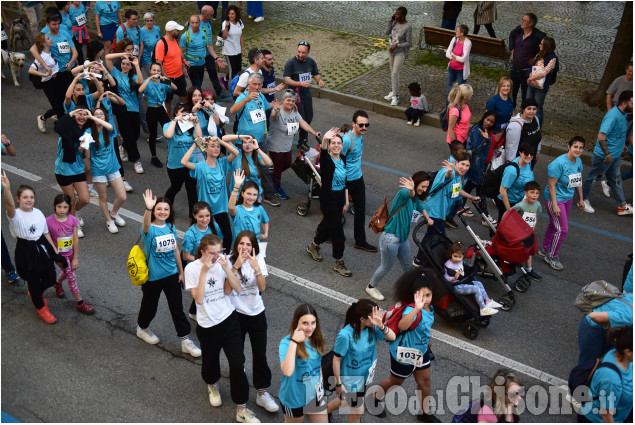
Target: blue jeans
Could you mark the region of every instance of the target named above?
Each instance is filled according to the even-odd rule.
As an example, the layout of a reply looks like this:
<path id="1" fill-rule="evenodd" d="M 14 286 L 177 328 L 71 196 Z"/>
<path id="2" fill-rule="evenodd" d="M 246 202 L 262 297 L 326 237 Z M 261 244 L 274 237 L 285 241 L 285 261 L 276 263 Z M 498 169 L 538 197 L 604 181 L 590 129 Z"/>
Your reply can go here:
<path id="1" fill-rule="evenodd" d="M 621 173 L 621 177 L 622 181 L 630 179 L 633 177 L 633 170 L 632 168 L 630 169 L 625 171 Z M 632 164 L 632 162 L 633 156 L 630 150 L 629 151 L 629 156 Z"/>
<path id="2" fill-rule="evenodd" d="M 537 103 L 537 115 L 541 128 L 544 128 L 543 107 L 545 98 L 548 90 L 540 89 L 528 85 L 527 90 L 526 99 L 534 99 Z"/>
<path id="3" fill-rule="evenodd" d="M 455 30 L 456 28 L 457 19 L 448 19 L 442 18 L 441 28 L 447 29 L 450 30 Z"/>
<path id="4" fill-rule="evenodd" d="M 408 239 L 402 242 L 395 234 L 383 232 L 382 233 L 379 240 L 379 246 L 381 258 L 381 263 L 375 272 L 370 282 L 369 286 L 374 287 L 380 282 L 391 269 L 397 258 L 399 259 L 402 269 L 404 273 L 413 267 L 410 260 L 411 252 Z"/>
<path id="5" fill-rule="evenodd" d="M 593 153 L 591 166 L 583 183 L 583 199 L 588 199 L 593 186 L 597 180 L 598 176 L 605 175 L 607 182 L 616 201 L 619 207 L 624 206 L 626 202 L 624 191 L 622 185 L 622 179 L 620 174 L 621 156 L 617 156 L 611 163 L 605 163 L 604 159 Z"/>
<path id="6" fill-rule="evenodd" d="M 448 68 L 447 93 L 446 94 L 448 96 L 452 88 L 454 82 L 455 82 L 459 85 L 463 84 L 465 81 L 463 78 L 463 70 L 454 70 L 449 67 Z M 447 103 L 447 98 L 446 100 L 446 105 Z"/>
<path id="7" fill-rule="evenodd" d="M 604 328 L 596 328 L 590 325 L 587 320 L 587 316 L 583 316 L 579 321 L 578 330 L 578 342 L 579 350 L 578 365 L 588 360 L 602 358 L 613 346 L 606 341 L 606 334 Z"/>
<path id="8" fill-rule="evenodd" d="M 251 1 L 251 0 L 247 2 L 247 14 L 252 16 L 256 18 L 258 17 L 262 17 L 264 16 L 263 9 L 263 1 Z"/>

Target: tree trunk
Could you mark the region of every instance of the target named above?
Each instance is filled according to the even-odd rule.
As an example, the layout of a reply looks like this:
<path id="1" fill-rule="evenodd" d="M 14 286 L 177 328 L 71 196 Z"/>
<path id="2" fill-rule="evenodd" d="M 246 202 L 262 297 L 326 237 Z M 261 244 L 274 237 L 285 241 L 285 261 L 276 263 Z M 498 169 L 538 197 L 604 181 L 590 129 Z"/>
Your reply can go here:
<path id="1" fill-rule="evenodd" d="M 606 91 L 612 82 L 618 77 L 625 74 L 626 67 L 632 57 L 633 47 L 633 2 L 628 0 L 625 5 L 621 22 L 618 28 L 615 40 L 606 66 L 602 77 L 597 89 L 595 91 L 584 93 L 582 99 L 591 106 L 598 106 L 603 110 L 606 106 Z"/>

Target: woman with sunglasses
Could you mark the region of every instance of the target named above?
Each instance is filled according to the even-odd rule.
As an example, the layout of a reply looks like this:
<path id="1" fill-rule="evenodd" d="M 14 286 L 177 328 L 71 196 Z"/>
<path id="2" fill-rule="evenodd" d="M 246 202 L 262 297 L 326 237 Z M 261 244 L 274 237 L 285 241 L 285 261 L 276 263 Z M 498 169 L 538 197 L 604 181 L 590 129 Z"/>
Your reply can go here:
<path id="1" fill-rule="evenodd" d="M 154 25 L 155 20 L 153 12 L 147 12 L 143 17 L 145 24 L 140 31 L 140 52 L 141 50 L 140 64 L 142 69 L 146 75 L 150 75 L 151 59 L 152 53 L 156 44 L 161 37 L 161 32 L 158 26 Z"/>
<path id="2" fill-rule="evenodd" d="M 531 165 L 532 158 L 535 156 L 535 152 L 531 146 L 523 141 L 518 149 L 520 156 L 513 160 L 511 164 L 516 164 L 516 166 L 507 166 L 503 174 L 498 197 L 493 199 L 498 209 L 498 222 L 500 222 L 504 214 L 516 204 L 523 200 L 525 192 L 525 184 L 534 180 L 534 174 Z"/>
<path id="3" fill-rule="evenodd" d="M 271 127 L 269 131 L 267 139 L 269 150 L 269 155 L 272 160 L 274 165 L 273 176 L 273 180 L 276 196 L 281 199 L 288 199 L 287 195 L 281 187 L 281 173 L 291 167 L 293 158 L 291 153 L 293 138 L 300 128 L 320 139 L 321 133 L 314 130 L 301 116 L 295 108 L 297 95 L 294 90 L 288 89 L 283 92 L 282 99 L 282 103 L 275 103 L 271 115 Z"/>

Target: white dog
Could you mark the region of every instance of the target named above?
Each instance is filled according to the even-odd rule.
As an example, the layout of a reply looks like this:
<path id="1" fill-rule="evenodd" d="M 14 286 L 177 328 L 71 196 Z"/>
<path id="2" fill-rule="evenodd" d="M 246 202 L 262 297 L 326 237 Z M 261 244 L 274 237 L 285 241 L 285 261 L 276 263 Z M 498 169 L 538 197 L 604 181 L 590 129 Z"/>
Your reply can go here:
<path id="1" fill-rule="evenodd" d="M 1 50 L 2 63 L 7 65 L 9 67 L 15 86 L 20 86 L 18 79 L 18 75 L 20 71 L 24 66 L 26 58 L 25 54 L 17 52 L 12 52 Z M 2 74 L 2 79 L 6 78 L 3 72 Z"/>

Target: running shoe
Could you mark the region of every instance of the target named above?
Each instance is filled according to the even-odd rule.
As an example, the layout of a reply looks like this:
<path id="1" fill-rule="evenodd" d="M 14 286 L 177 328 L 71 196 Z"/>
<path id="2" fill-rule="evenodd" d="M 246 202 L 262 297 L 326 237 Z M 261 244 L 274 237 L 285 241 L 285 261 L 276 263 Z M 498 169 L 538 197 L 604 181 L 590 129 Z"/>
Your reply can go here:
<path id="1" fill-rule="evenodd" d="M 602 191 L 605 197 L 610 198 L 611 196 L 611 190 L 609 186 L 606 181 L 602 180 L 601 179 L 601 183 Z"/>
<path id="2" fill-rule="evenodd" d="M 152 345 L 156 344 L 160 341 L 159 339 L 151 330 L 147 329 L 141 329 L 138 325 L 137 328 L 137 336 L 141 339 L 145 341 L 147 343 Z"/>
<path id="3" fill-rule="evenodd" d="M 107 222 L 107 227 L 108 231 L 112 234 L 116 234 L 119 231 L 113 219 L 112 221 Z"/>
<path id="4" fill-rule="evenodd" d="M 540 275 L 533 269 L 530 271 L 526 271 L 523 267 L 523 271 L 524 269 L 527 276 L 527 277 L 534 281 L 539 282 L 541 282 L 543 279 L 541 275 Z"/>
<path id="5" fill-rule="evenodd" d="M 467 207 L 462 207 L 457 211 L 457 215 L 462 215 L 466 217 L 473 217 L 474 215 L 474 213 Z"/>
<path id="6" fill-rule="evenodd" d="M 79 211 L 75 211 L 75 217 L 78 221 L 79 222 L 79 226 L 84 226 L 84 221 Z"/>
<path id="7" fill-rule="evenodd" d="M 275 193 L 277 197 L 283 200 L 288 200 L 289 198 L 289 197 L 281 187 L 277 189 L 276 189 Z"/>
<path id="8" fill-rule="evenodd" d="M 452 229 L 456 229 L 458 228 L 458 224 L 456 222 L 453 218 L 449 219 L 446 219 L 445 221 L 445 225 L 450 228 Z"/>
<path id="9" fill-rule="evenodd" d="M 394 95 L 393 91 L 392 93 L 391 91 L 388 95 L 384 96 L 384 99 L 388 101 L 392 100 L 392 99 Z"/>
<path id="10" fill-rule="evenodd" d="M 13 284 L 17 282 L 20 279 L 18 274 L 17 274 L 15 270 L 10 270 L 12 271 L 7 272 L 6 276 L 7 276 L 8 283 Z"/>
<path id="11" fill-rule="evenodd" d="M 274 194 L 271 194 L 264 196 L 262 200 L 270 205 L 274 207 L 279 207 L 280 205 L 280 203 L 276 195 Z"/>
<path id="12" fill-rule="evenodd" d="M 486 306 L 486 307 L 480 309 L 480 315 L 483 316 L 488 316 L 493 315 L 498 313 L 498 310 Z"/>
<path id="13" fill-rule="evenodd" d="M 266 391 L 261 395 L 257 395 L 256 402 L 257 405 L 272 413 L 276 412 L 280 409 L 278 405 L 270 394 Z"/>
<path id="14" fill-rule="evenodd" d="M 124 146 L 119 146 L 119 148 L 120 158 L 122 162 L 128 162 L 128 156 L 126 150 L 122 147 Z"/>
<path id="15" fill-rule="evenodd" d="M 631 205 L 627 204 L 623 205 L 625 206 L 619 207 L 617 209 L 617 215 L 623 216 L 624 215 L 633 215 L 633 208 Z"/>
<path id="16" fill-rule="evenodd" d="M 219 407 L 222 405 L 222 401 L 218 386 L 218 383 L 211 385 L 208 384 L 208 392 L 210 404 L 214 407 Z"/>
<path id="17" fill-rule="evenodd" d="M 487 307 L 496 309 L 504 307 L 503 306 L 503 305 L 491 299 L 490 300 L 485 306 Z"/>
<path id="18" fill-rule="evenodd" d="M 544 257 L 550 254 L 549 253 L 549 252 L 542 248 L 540 248 L 537 253 L 539 256 Z"/>
<path id="19" fill-rule="evenodd" d="M 98 193 L 97 192 L 94 187 L 89 187 L 89 193 L 91 198 L 98 199 L 99 197 Z"/>
<path id="20" fill-rule="evenodd" d="M 377 252 L 377 247 L 370 244 L 366 241 L 362 242 L 364 243 L 359 243 L 355 242 L 354 245 L 355 248 L 369 252 Z"/>
<path id="21" fill-rule="evenodd" d="M 134 169 L 137 174 L 143 174 L 144 172 L 143 166 L 142 165 L 140 161 L 136 161 L 134 165 Z"/>
<path id="22" fill-rule="evenodd" d="M 110 213 L 109 214 L 110 216 L 114 221 L 116 225 L 122 227 L 126 225 L 126 223 L 125 221 L 119 214 L 113 215 Z"/>
<path id="23" fill-rule="evenodd" d="M 586 199 L 582 202 L 584 202 L 584 206 L 583 211 L 591 214 L 595 213 L 595 211 L 590 202 L 588 199 Z"/>
<path id="24" fill-rule="evenodd" d="M 399 96 L 394 96 L 392 97 L 391 106 L 397 106 L 399 102 Z"/>
<path id="25" fill-rule="evenodd" d="M 89 305 L 88 305 L 85 301 L 78 305 L 77 304 L 77 309 L 82 313 L 87 315 L 91 315 L 95 313 L 95 310 Z"/>
<path id="26" fill-rule="evenodd" d="M 37 311 L 40 317 L 48 324 L 52 324 L 56 323 L 56 319 L 54 315 L 49 311 L 48 306 L 44 306 L 44 307 L 38 310 Z"/>
<path id="27" fill-rule="evenodd" d="M 368 286 L 365 289 L 366 293 L 372 297 L 373 298 L 379 301 L 383 301 L 385 298 L 384 296 L 377 288 Z"/>
<path id="28" fill-rule="evenodd" d="M 126 192 L 130 192 L 134 190 L 133 189 L 131 185 L 125 180 L 123 182 Z"/>
<path id="29" fill-rule="evenodd" d="M 189 354 L 193 357 L 200 357 L 202 353 L 200 348 L 198 348 L 192 340 L 186 337 L 186 338 L 181 341 L 182 345 L 182 351 L 187 354 Z"/>
<path id="30" fill-rule="evenodd" d="M 163 164 L 162 163 L 159 159 L 158 157 L 152 157 L 151 160 L 151 164 L 156 167 L 159 168 L 163 168 Z"/>
<path id="31" fill-rule="evenodd" d="M 553 258 L 549 255 L 548 255 L 544 257 L 545 262 L 553 269 L 557 271 L 563 270 L 563 266 L 558 257 L 554 258 Z"/>
<path id="32" fill-rule="evenodd" d="M 414 121 L 413 120 L 409 120 L 408 122 L 407 120 L 407 125 L 413 125 Z"/>
<path id="33" fill-rule="evenodd" d="M 260 16 L 262 17 L 258 17 L 254 19 L 254 22 L 260 22 L 264 21 L 264 17 Z"/>
<path id="34" fill-rule="evenodd" d="M 420 125 L 420 119 L 416 119 L 418 120 L 413 124 L 415 128 L 416 127 L 419 127 Z"/>
<path id="35" fill-rule="evenodd" d="M 261 421 L 257 418 L 253 412 L 246 408 L 245 408 L 241 410 L 237 410 L 236 417 L 236 421 L 240 423 L 260 423 Z"/>
<path id="36" fill-rule="evenodd" d="M 65 296 L 65 292 L 61 283 L 55 283 L 54 286 L 57 298 L 64 298 Z"/>
<path id="37" fill-rule="evenodd" d="M 46 122 L 43 117 L 43 115 L 39 115 L 38 117 L 37 115 L 37 124 L 40 132 L 45 133 L 46 133 Z"/>

